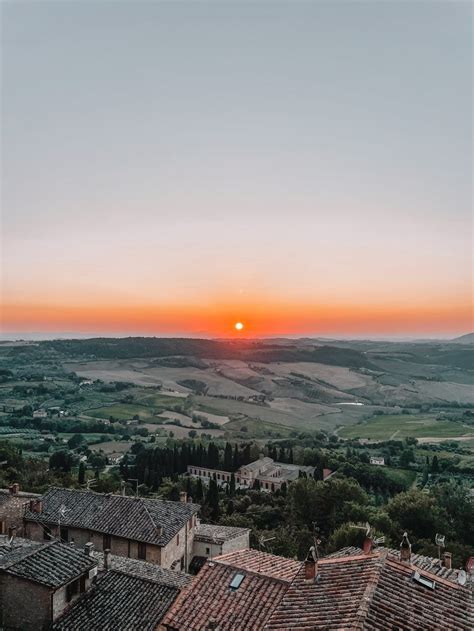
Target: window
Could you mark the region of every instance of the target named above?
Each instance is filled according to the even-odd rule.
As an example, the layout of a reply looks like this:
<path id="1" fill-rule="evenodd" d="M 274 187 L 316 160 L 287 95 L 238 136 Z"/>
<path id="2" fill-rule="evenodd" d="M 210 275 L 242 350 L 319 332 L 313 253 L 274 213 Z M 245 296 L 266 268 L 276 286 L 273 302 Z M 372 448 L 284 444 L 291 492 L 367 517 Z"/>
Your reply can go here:
<path id="1" fill-rule="evenodd" d="M 43 526 L 43 539 L 46 540 L 50 541 L 51 539 L 51 530 L 49 527 L 45 526 Z"/>
<path id="2" fill-rule="evenodd" d="M 84 575 L 80 577 L 80 593 L 84 593 L 86 590 L 86 576 Z"/>
<path id="3" fill-rule="evenodd" d="M 179 534 L 178 532 L 176 539 L 176 544 L 178 547 L 179 543 L 179 539 L 180 541 Z"/>
<path id="4" fill-rule="evenodd" d="M 69 536 L 68 529 L 64 527 L 61 527 L 60 530 L 60 537 L 61 541 L 66 542 L 70 541 L 69 540 Z"/>
<path id="5" fill-rule="evenodd" d="M 146 545 L 145 543 L 139 542 L 138 545 L 138 559 L 145 560 L 146 560 Z"/>
<path id="6" fill-rule="evenodd" d="M 104 551 L 108 549 L 109 551 L 111 548 L 111 536 L 109 535 L 103 535 L 103 549 Z"/>
<path id="7" fill-rule="evenodd" d="M 210 555 L 210 548 L 206 547 L 206 555 Z"/>
<path id="8" fill-rule="evenodd" d="M 79 587 L 79 579 L 77 579 L 71 583 L 67 585 L 66 590 L 66 598 L 68 602 L 78 593 Z"/>
<path id="9" fill-rule="evenodd" d="M 184 556 L 182 558 L 181 556 L 180 564 L 180 568 L 182 572 L 185 568 Z"/>
<path id="10" fill-rule="evenodd" d="M 236 591 L 240 586 L 245 577 L 242 573 L 238 573 L 236 574 L 235 574 L 229 586 L 232 591 Z"/>

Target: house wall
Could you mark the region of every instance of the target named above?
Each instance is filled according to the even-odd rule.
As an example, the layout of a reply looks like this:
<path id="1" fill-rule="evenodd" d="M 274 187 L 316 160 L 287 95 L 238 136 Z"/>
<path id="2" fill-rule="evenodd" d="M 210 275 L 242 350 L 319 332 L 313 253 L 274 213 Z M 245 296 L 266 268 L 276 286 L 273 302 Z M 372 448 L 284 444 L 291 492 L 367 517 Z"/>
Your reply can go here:
<path id="1" fill-rule="evenodd" d="M 168 544 L 161 548 L 161 565 L 166 568 L 170 569 L 177 560 L 181 563 L 181 559 L 183 559 L 183 569 L 187 570 L 193 555 L 194 534 L 195 526 L 195 515 L 192 519 L 192 527 L 190 524 L 191 519 Z M 176 567 L 175 565 L 174 569 L 180 569 L 181 565 L 180 564 Z"/>
<path id="2" fill-rule="evenodd" d="M 221 486 L 230 481 L 231 477 L 231 473 L 226 471 L 218 470 L 195 466 L 190 464 L 188 467 L 188 474 L 194 477 L 198 477 L 207 482 L 211 479 L 215 478 L 218 485 Z"/>
<path id="3" fill-rule="evenodd" d="M 201 541 L 197 538 L 194 539 L 193 556 L 209 557 L 213 558 L 222 554 L 225 554 L 239 550 L 250 548 L 250 531 L 240 536 L 231 539 L 220 544 Z"/>
<path id="4" fill-rule="evenodd" d="M 51 590 L 47 587 L 9 575 L 4 574 L 0 576 L 0 628 L 22 631 L 41 631 L 48 628 L 51 622 Z"/>
<path id="5" fill-rule="evenodd" d="M 191 519 L 179 532 L 179 543 L 176 535 L 166 546 L 162 547 L 151 544 L 146 544 L 146 561 L 160 565 L 166 568 L 170 568 L 177 561 L 181 562 L 182 557 L 187 569 L 192 558 L 195 525 L 196 519 L 194 516 L 191 524 Z M 102 533 L 74 528 L 68 528 L 69 542 L 74 538 L 75 545 L 79 547 L 83 546 L 88 542 L 92 542 L 96 551 L 104 551 Z M 110 550 L 114 555 L 138 559 L 138 541 L 112 536 L 110 540 Z M 43 527 L 35 522 L 26 522 L 26 536 L 36 541 L 43 541 Z M 51 535 L 58 537 L 58 527 L 51 526 Z"/>
<path id="6" fill-rule="evenodd" d="M 80 585 L 75 595 L 68 601 L 67 598 L 67 585 L 63 586 L 55 591 L 53 595 L 53 620 L 57 619 L 65 609 L 65 608 L 73 603 L 86 591 L 91 587 L 92 579 L 93 577 L 89 578 L 89 572 L 87 572 L 82 576 L 86 576 L 85 589 L 81 594 L 80 589 Z"/>

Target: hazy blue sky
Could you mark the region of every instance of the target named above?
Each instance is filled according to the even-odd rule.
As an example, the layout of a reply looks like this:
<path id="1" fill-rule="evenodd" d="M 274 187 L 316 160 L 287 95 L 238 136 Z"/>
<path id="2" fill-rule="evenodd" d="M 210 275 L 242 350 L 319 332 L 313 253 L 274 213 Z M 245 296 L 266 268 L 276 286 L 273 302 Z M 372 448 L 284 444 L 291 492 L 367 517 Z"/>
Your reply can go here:
<path id="1" fill-rule="evenodd" d="M 3 185 L 2 219 L 4 328 L 9 329 L 106 330 L 110 312 L 116 314 L 115 330 L 173 331 L 217 331 L 218 323 L 204 324 L 209 309 L 227 319 L 245 319 L 256 332 L 363 332 L 383 331 L 427 333 L 467 330 L 472 282 L 472 136 L 471 132 L 472 10 L 470 2 L 80 2 L 4 2 L 2 6 L 3 108 Z M 125 309 L 121 320 L 116 311 L 122 306 L 148 314 L 135 321 Z"/>

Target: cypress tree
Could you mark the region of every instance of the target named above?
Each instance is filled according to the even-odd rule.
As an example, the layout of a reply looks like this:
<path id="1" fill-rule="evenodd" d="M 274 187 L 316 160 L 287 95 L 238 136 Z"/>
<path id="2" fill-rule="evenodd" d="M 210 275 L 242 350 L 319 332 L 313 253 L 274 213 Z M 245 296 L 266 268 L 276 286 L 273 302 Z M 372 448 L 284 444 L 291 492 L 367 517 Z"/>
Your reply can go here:
<path id="1" fill-rule="evenodd" d="M 78 483 L 81 485 L 85 484 L 85 471 L 86 469 L 83 461 L 79 464 L 78 479 Z"/>
<path id="2" fill-rule="evenodd" d="M 231 471 L 232 469 L 232 449 L 231 445 L 228 441 L 225 446 L 224 455 L 224 460 L 223 467 L 225 471 Z"/>
<path id="3" fill-rule="evenodd" d="M 210 509 L 210 517 L 212 521 L 217 521 L 219 517 L 219 496 L 217 482 L 212 478 L 209 483 L 209 487 L 206 499 L 206 503 Z"/>

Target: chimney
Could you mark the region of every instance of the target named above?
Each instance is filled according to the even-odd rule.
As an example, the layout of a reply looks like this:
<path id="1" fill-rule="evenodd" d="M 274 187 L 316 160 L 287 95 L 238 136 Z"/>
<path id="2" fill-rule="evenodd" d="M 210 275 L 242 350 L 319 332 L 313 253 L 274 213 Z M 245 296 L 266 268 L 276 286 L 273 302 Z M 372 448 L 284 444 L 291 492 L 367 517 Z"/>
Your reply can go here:
<path id="1" fill-rule="evenodd" d="M 217 631 L 218 629 L 218 621 L 214 618 L 210 618 L 208 622 L 207 629 L 210 631 Z"/>
<path id="2" fill-rule="evenodd" d="M 443 564 L 446 569 L 452 569 L 452 554 L 449 552 L 445 551 L 442 556 L 443 560 Z"/>
<path id="3" fill-rule="evenodd" d="M 42 499 L 38 499 L 34 500 L 30 500 L 29 504 L 29 508 L 31 512 L 39 513 L 43 512 L 42 511 L 43 506 Z"/>
<path id="4" fill-rule="evenodd" d="M 410 563 L 411 557 L 411 544 L 408 538 L 407 532 L 404 532 L 402 541 L 400 545 L 400 560 L 405 563 Z"/>
<path id="5" fill-rule="evenodd" d="M 105 551 L 104 549 L 104 569 L 107 570 L 111 569 L 111 553 L 110 549 L 106 549 Z"/>
<path id="6" fill-rule="evenodd" d="M 14 526 L 10 526 L 8 529 L 8 538 L 10 539 L 14 539 L 16 532 L 16 527 Z"/>
<path id="7" fill-rule="evenodd" d="M 364 554 L 368 555 L 371 554 L 372 550 L 373 550 L 374 542 L 372 538 L 370 537 L 366 537 L 363 544 L 363 550 Z"/>
<path id="8" fill-rule="evenodd" d="M 10 494 L 15 495 L 16 495 L 19 493 L 20 485 L 17 483 L 13 483 L 9 488 L 9 490 Z"/>
<path id="9" fill-rule="evenodd" d="M 314 546 L 312 546 L 309 551 L 308 555 L 304 562 L 304 578 L 305 582 L 315 582 L 316 577 L 317 565 L 317 559 Z"/>
<path id="10" fill-rule="evenodd" d="M 187 499 L 187 503 L 192 503 L 192 501 L 193 501 L 191 496 L 188 496 Z"/>
<path id="11" fill-rule="evenodd" d="M 180 502 L 185 503 L 187 503 L 187 492 L 185 491 L 181 491 L 180 494 Z"/>
<path id="12" fill-rule="evenodd" d="M 156 531 L 158 536 L 161 537 L 163 534 L 163 527 L 161 526 L 156 526 Z"/>
<path id="13" fill-rule="evenodd" d="M 84 551 L 88 556 L 92 556 L 94 545 L 92 542 L 87 542 L 84 546 Z"/>

